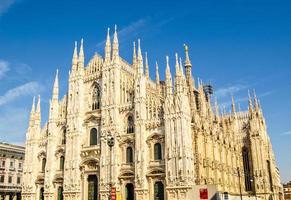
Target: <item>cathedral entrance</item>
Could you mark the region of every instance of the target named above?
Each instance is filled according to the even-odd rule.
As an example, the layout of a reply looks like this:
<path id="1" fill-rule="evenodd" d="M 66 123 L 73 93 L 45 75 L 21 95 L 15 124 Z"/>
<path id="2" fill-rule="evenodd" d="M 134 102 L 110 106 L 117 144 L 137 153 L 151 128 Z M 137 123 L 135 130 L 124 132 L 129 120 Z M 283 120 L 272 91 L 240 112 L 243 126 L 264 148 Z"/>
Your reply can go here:
<path id="1" fill-rule="evenodd" d="M 97 176 L 95 175 L 89 175 L 88 178 L 88 200 L 98 200 L 98 185 Z"/>
<path id="2" fill-rule="evenodd" d="M 164 200 L 164 186 L 162 182 L 161 181 L 157 181 L 154 185 L 154 200 Z"/>
<path id="3" fill-rule="evenodd" d="M 132 183 L 128 183 L 127 185 L 126 183 L 126 200 L 134 200 L 134 185 Z"/>

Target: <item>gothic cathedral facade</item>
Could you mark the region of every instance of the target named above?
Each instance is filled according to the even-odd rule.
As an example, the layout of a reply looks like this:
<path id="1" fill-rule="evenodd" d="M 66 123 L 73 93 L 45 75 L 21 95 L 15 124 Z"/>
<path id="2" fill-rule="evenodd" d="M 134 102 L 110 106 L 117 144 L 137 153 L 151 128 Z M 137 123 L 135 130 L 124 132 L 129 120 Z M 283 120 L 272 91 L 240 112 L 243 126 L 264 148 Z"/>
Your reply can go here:
<path id="1" fill-rule="evenodd" d="M 185 59 L 183 63 L 176 53 L 175 68 L 175 75 L 173 79 L 170 70 L 169 58 L 166 57 L 165 80 L 160 80 L 157 63 L 155 80 L 150 79 L 147 55 L 143 58 L 139 40 L 136 48 L 134 43 L 132 65 L 119 56 L 119 44 L 116 28 L 111 42 L 108 28 L 104 57 L 95 54 L 85 67 L 84 58 L 83 39 L 78 53 L 76 42 L 72 60 L 72 67 L 69 73 L 68 90 L 65 96 L 59 100 L 58 72 L 55 78 L 49 112 L 48 122 L 41 126 L 40 96 L 36 105 L 33 101 L 28 130 L 26 136 L 26 155 L 24 168 L 22 196 L 24 200 L 107 200 L 112 189 L 116 190 L 117 199 L 132 200 L 190 200 L 195 188 L 206 188 L 214 185 L 217 199 L 227 193 L 232 198 L 251 199 L 255 195 L 260 199 L 280 199 L 281 186 L 280 179 L 261 107 L 255 95 L 249 97 L 249 107 L 247 111 L 237 111 L 233 99 L 231 113 L 220 112 L 216 101 L 211 104 L 211 88 L 204 85 L 199 80 L 197 86 L 191 73 L 192 67 L 188 53 L 188 48 L 185 44 Z"/>

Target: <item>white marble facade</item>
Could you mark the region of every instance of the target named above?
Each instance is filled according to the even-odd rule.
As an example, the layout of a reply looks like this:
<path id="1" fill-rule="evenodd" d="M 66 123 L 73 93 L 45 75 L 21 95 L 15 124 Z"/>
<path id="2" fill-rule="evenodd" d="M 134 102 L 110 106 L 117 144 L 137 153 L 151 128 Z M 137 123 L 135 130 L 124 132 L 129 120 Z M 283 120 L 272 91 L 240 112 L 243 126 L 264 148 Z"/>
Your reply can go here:
<path id="1" fill-rule="evenodd" d="M 211 96 L 200 80 L 196 87 L 192 72 L 192 67 L 188 53 L 188 48 L 185 44 L 185 57 L 184 62 L 176 55 L 174 78 L 170 72 L 169 57 L 166 57 L 165 80 L 160 80 L 157 63 L 155 81 L 149 77 L 149 67 L 147 55 L 143 56 L 139 39 L 136 47 L 134 42 L 133 59 L 131 65 L 119 56 L 119 45 L 116 29 L 111 42 L 108 29 L 104 58 L 96 53 L 85 66 L 83 44 L 82 39 L 78 53 L 76 43 L 73 55 L 71 71 L 69 73 L 68 90 L 65 96 L 59 99 L 58 72 L 55 79 L 50 106 L 48 122 L 41 128 L 40 96 L 36 106 L 33 102 L 26 139 L 26 156 L 24 168 L 22 196 L 24 200 L 60 200 L 85 200 L 108 199 L 110 184 L 117 189 L 118 199 L 154 200 L 169 199 L 167 200 L 190 199 L 189 192 L 195 185 L 215 185 L 219 193 L 227 192 L 232 195 L 251 196 L 255 194 L 262 199 L 278 199 L 281 190 L 280 179 L 261 107 L 256 97 L 249 97 L 249 109 L 245 111 L 237 111 L 233 100 L 231 113 L 220 112 L 217 103 L 211 104 Z M 114 143 L 112 149 L 108 145 L 111 136 Z"/>

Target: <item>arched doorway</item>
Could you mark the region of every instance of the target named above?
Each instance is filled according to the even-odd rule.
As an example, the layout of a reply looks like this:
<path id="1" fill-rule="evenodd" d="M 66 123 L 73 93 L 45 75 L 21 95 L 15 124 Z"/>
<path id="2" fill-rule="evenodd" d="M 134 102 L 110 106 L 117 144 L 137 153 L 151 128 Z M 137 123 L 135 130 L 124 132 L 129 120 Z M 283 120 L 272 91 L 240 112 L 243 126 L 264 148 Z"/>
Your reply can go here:
<path id="1" fill-rule="evenodd" d="M 44 189 L 43 186 L 40 190 L 40 194 L 39 198 L 40 200 L 44 200 Z"/>
<path id="2" fill-rule="evenodd" d="M 126 183 L 126 200 L 134 200 L 134 185 L 132 183 L 128 183 L 127 185 Z"/>
<path id="3" fill-rule="evenodd" d="M 98 198 L 98 187 L 97 176 L 95 175 L 89 175 L 88 178 L 88 200 L 97 200 Z"/>
<path id="4" fill-rule="evenodd" d="M 161 181 L 157 181 L 156 183 L 155 181 L 154 188 L 154 200 L 164 200 L 164 186 L 162 182 Z"/>

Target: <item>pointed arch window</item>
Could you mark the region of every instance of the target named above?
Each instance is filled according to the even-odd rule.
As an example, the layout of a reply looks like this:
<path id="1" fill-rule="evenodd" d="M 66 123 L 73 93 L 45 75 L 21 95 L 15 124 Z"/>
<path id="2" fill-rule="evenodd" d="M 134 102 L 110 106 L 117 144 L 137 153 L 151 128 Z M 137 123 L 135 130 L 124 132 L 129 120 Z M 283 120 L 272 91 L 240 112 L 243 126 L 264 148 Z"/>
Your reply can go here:
<path id="1" fill-rule="evenodd" d="M 59 187 L 58 188 L 58 198 L 56 199 L 60 200 L 63 200 L 63 187 L 61 186 Z"/>
<path id="2" fill-rule="evenodd" d="M 41 187 L 39 195 L 39 199 L 42 200 L 44 200 L 44 189 L 45 188 Z"/>
<path id="3" fill-rule="evenodd" d="M 127 121 L 127 133 L 134 133 L 134 120 L 132 116 L 130 116 L 132 115 L 128 116 Z"/>
<path id="4" fill-rule="evenodd" d="M 154 188 L 154 199 L 157 200 L 164 200 L 164 185 L 161 181 L 157 181 L 156 183 L 155 181 Z"/>
<path id="5" fill-rule="evenodd" d="M 43 158 L 42 161 L 42 172 L 45 172 L 46 160 L 46 158 Z"/>
<path id="6" fill-rule="evenodd" d="M 62 144 L 66 144 L 66 129 L 64 129 L 62 135 Z"/>
<path id="7" fill-rule="evenodd" d="M 154 160 L 162 160 L 162 147 L 160 143 L 156 143 L 154 146 Z"/>
<path id="8" fill-rule="evenodd" d="M 100 88 L 98 84 L 95 84 L 93 88 L 92 95 L 92 110 L 95 110 L 100 109 L 101 103 L 101 95 Z"/>
<path id="9" fill-rule="evenodd" d="M 97 137 L 98 132 L 97 134 L 97 129 L 96 128 L 92 128 L 90 131 L 90 146 L 97 145 L 98 135 Z"/>
<path id="10" fill-rule="evenodd" d="M 65 162 L 64 156 L 61 156 L 60 159 L 60 170 L 64 170 L 64 160 Z"/>
<path id="11" fill-rule="evenodd" d="M 245 184 L 245 190 L 248 191 L 252 191 L 252 179 L 250 166 L 249 151 L 247 147 L 243 147 L 242 149 L 243 163 L 244 170 Z"/>
<path id="12" fill-rule="evenodd" d="M 126 152 L 126 163 L 131 164 L 129 163 L 133 163 L 133 151 L 132 147 L 127 147 Z"/>

